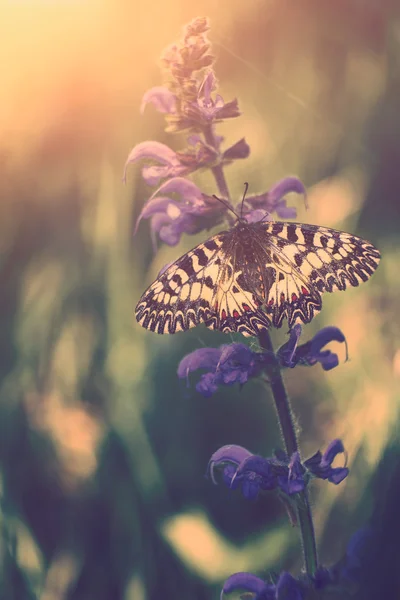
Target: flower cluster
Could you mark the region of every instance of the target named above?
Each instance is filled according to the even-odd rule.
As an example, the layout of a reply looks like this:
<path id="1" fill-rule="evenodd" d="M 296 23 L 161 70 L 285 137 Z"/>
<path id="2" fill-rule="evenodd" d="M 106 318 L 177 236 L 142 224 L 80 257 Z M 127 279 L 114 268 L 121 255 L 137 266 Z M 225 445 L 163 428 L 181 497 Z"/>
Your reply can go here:
<path id="1" fill-rule="evenodd" d="M 312 366 L 319 362 L 324 370 L 330 370 L 339 365 L 338 355 L 329 350 L 322 350 L 329 342 L 336 341 L 346 343 L 343 333 L 337 328 L 332 326 L 321 329 L 312 339 L 301 345 L 297 345 L 302 331 L 301 325 L 296 324 L 289 333 L 289 340 L 279 349 L 275 355 L 270 352 L 256 351 L 241 343 L 235 343 L 223 345 L 218 348 L 200 348 L 185 356 L 178 366 L 178 378 L 187 378 L 192 371 L 205 370 L 195 388 L 204 396 L 209 397 L 215 393 L 220 385 L 245 384 L 249 379 L 260 376 L 267 365 L 277 363 L 282 367 L 293 368 L 297 365 Z"/>
<path id="2" fill-rule="evenodd" d="M 306 196 L 304 185 L 297 177 L 287 177 L 273 185 L 269 191 L 260 194 L 248 196 L 242 207 L 235 207 L 231 204 L 222 169 L 238 160 L 247 158 L 251 150 L 243 137 L 226 148 L 222 148 L 224 139 L 215 133 L 215 125 L 225 119 L 240 116 L 237 98 L 226 103 L 216 91 L 218 84 L 213 67 L 214 58 L 210 52 L 210 45 L 207 39 L 208 19 L 199 18 L 194 20 L 185 27 L 183 41 L 170 47 L 164 52 L 163 61 L 166 80 L 165 85 L 152 88 L 145 93 L 142 102 L 141 111 L 149 104 L 165 115 L 168 131 L 173 133 L 187 131 L 186 147 L 179 151 L 174 150 L 165 144 L 155 141 L 147 141 L 140 143 L 133 148 L 126 161 L 124 179 L 129 165 L 143 160 L 142 177 L 149 186 L 157 186 L 139 215 L 136 228 L 142 219 L 150 219 L 150 226 L 154 245 L 157 238 L 172 247 L 178 243 L 182 234 L 194 234 L 220 224 L 225 217 L 230 222 L 230 211 L 241 210 L 241 215 L 251 223 L 275 212 L 280 219 L 296 218 L 296 208 L 287 206 L 285 196 L 292 192 Z M 211 168 L 224 193 L 220 201 L 215 197 L 204 194 L 187 176 L 200 169 Z"/>
<path id="3" fill-rule="evenodd" d="M 355 532 L 348 543 L 345 558 L 329 568 L 319 567 L 312 578 L 303 573 L 296 578 L 284 571 L 273 581 L 268 582 L 249 572 L 239 572 L 230 576 L 224 583 L 221 595 L 221 600 L 225 595 L 237 591 L 250 593 L 253 600 L 305 600 L 313 598 L 349 598 L 355 595 L 347 593 L 352 589 L 351 582 L 356 583 L 362 579 L 364 571 L 373 568 L 373 561 L 378 551 L 379 537 L 376 530 L 368 526 Z M 320 594 L 316 597 L 315 593 L 326 591 L 326 595 Z"/>
<path id="4" fill-rule="evenodd" d="M 276 583 L 269 583 L 250 573 L 240 572 L 231 576 L 225 581 L 221 595 L 221 600 L 224 594 L 228 594 L 234 591 L 241 590 L 253 594 L 253 600 L 303 600 L 305 596 L 306 585 L 292 577 L 289 573 L 285 572 L 281 573 Z"/>
<path id="5" fill-rule="evenodd" d="M 261 491 L 278 490 L 290 496 L 304 490 L 311 478 L 318 478 L 326 480 L 337 485 L 346 478 L 349 472 L 348 467 L 332 467 L 333 462 L 338 454 L 345 453 L 342 440 L 334 439 L 323 454 L 319 451 L 302 463 L 299 452 L 295 452 L 291 457 L 281 450 L 277 450 L 272 457 L 266 458 L 253 454 L 243 447 L 235 445 L 227 445 L 222 447 L 213 454 L 208 465 L 207 474 L 213 482 L 217 483 L 216 472 L 221 471 L 224 484 L 231 489 L 241 489 L 243 496 L 248 499 L 255 499 Z"/>
<path id="6" fill-rule="evenodd" d="M 185 356 L 179 364 L 177 372 L 179 378 L 188 378 L 188 375 L 195 370 L 202 369 L 207 371 L 201 377 L 196 386 L 197 391 L 207 398 L 217 391 L 219 385 L 231 385 L 238 383 L 241 385 L 245 384 L 249 378 L 256 377 L 261 374 L 268 356 L 264 353 L 258 353 L 253 351 L 247 346 L 241 343 L 233 343 L 231 344 L 223 345 L 218 348 L 200 348 Z"/>

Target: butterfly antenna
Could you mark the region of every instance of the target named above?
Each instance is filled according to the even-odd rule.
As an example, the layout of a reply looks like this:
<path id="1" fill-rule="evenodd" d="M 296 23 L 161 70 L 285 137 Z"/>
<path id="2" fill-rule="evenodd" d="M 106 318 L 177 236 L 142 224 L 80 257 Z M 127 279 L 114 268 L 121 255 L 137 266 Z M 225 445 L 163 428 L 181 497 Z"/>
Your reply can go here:
<path id="1" fill-rule="evenodd" d="M 244 184 L 245 188 L 244 191 L 241 206 L 240 217 L 242 220 L 243 216 L 243 208 L 246 196 L 249 186 L 248 182 L 245 182 Z"/>
<path id="2" fill-rule="evenodd" d="M 230 205 L 228 202 L 220 198 L 214 194 L 213 193 L 213 197 L 217 200 L 221 202 L 223 204 L 240 220 L 241 217 L 240 217 Z"/>

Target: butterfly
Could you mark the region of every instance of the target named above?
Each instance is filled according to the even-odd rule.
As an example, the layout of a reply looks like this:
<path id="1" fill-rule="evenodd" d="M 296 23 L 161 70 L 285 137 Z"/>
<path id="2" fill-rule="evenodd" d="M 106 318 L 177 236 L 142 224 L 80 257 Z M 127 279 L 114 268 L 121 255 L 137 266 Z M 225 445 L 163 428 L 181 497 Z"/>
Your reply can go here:
<path id="1" fill-rule="evenodd" d="M 182 256 L 161 273 L 144 293 L 136 306 L 136 319 L 145 328 L 160 334 L 182 331 L 204 323 L 208 328 L 228 333 L 239 332 L 246 336 L 257 336 L 261 329 L 273 326 L 279 328 L 286 318 L 290 329 L 297 322 L 309 323 L 322 307 L 322 293 L 342 290 L 368 280 L 376 269 L 380 259 L 380 253 L 371 243 L 354 235 L 328 228 L 292 222 L 268 221 L 250 223 L 239 217 L 231 229 L 218 233 Z"/>

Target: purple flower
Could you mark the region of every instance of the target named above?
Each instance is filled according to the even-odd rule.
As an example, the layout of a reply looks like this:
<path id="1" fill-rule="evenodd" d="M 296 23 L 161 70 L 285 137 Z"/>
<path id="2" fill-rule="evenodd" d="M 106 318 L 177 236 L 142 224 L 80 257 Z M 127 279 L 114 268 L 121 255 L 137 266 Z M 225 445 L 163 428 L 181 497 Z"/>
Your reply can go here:
<path id="1" fill-rule="evenodd" d="M 306 485 L 305 473 L 306 471 L 305 467 L 302 465 L 299 452 L 295 452 L 292 456 L 288 465 L 288 473 L 279 477 L 279 485 L 282 491 L 289 495 L 303 491 Z"/>
<path id="2" fill-rule="evenodd" d="M 259 353 L 253 351 L 246 345 L 239 343 L 232 343 L 234 344 L 223 345 L 218 348 L 199 348 L 183 358 L 178 367 L 178 378 L 187 378 L 190 373 L 199 369 L 207 369 L 206 373 L 202 375 L 200 380 L 196 387 L 197 391 L 206 397 L 210 397 L 217 389 L 219 385 L 233 385 L 238 382 L 241 385 L 245 384 L 249 378 L 256 377 L 260 374 L 265 364 L 267 354 Z"/>
<path id="3" fill-rule="evenodd" d="M 201 193 L 200 189 L 190 180 L 180 177 L 176 177 L 167 181 L 156 190 L 143 207 L 136 224 L 135 233 L 142 218 L 151 219 L 151 232 L 154 245 L 157 235 L 164 242 L 171 246 L 177 245 L 183 233 L 193 234 L 205 229 L 209 229 L 222 220 L 226 207 L 215 198 Z M 178 196 L 180 200 L 172 199 L 170 195 Z"/>
<path id="4" fill-rule="evenodd" d="M 181 175 L 186 175 L 202 168 L 212 168 L 215 164 L 228 165 L 234 160 L 246 158 L 250 155 L 250 148 L 243 138 L 223 152 L 218 149 L 219 139 L 216 140 L 216 146 L 209 145 L 198 135 L 190 135 L 187 140 L 189 145 L 182 151 L 176 152 L 164 144 L 153 141 L 148 141 L 140 143 L 131 150 L 125 164 L 123 178 L 125 182 L 128 166 L 141 160 L 150 162 L 142 167 L 142 176 L 146 183 L 151 186 L 157 185 L 163 180 L 172 178 Z"/>
<path id="5" fill-rule="evenodd" d="M 225 582 L 221 594 L 221 600 L 224 594 L 228 594 L 237 590 L 242 590 L 253 594 L 253 600 L 303 600 L 305 591 L 303 584 L 295 579 L 288 572 L 282 572 L 277 580 L 276 584 L 267 583 L 260 578 L 250 573 L 241 572 L 230 576 Z"/>
<path id="6" fill-rule="evenodd" d="M 162 60 L 166 72 L 169 89 L 176 93 L 180 103 L 187 102 L 197 96 L 198 88 L 197 82 L 198 76 L 204 69 L 210 68 L 214 61 L 214 57 L 210 52 L 210 44 L 207 38 L 207 33 L 209 26 L 207 18 L 195 18 L 189 24 L 184 27 L 184 32 L 183 39 L 177 43 L 171 45 L 163 51 Z"/>
<path id="7" fill-rule="evenodd" d="M 154 165 L 145 165 L 142 169 L 142 176 L 148 185 L 157 185 L 163 179 L 174 177 L 188 172 L 191 170 L 180 161 L 178 154 L 164 144 L 154 141 L 146 141 L 136 145 L 131 151 L 126 161 L 123 178 L 125 182 L 127 169 L 129 164 L 138 162 L 140 160 L 147 160 L 157 163 Z"/>
<path id="8" fill-rule="evenodd" d="M 194 131 L 201 131 L 224 119 L 238 117 L 240 113 L 236 99 L 225 103 L 220 94 L 216 93 L 217 87 L 217 82 L 213 68 L 214 58 L 210 51 L 210 44 L 206 35 L 209 28 L 207 19 L 194 19 L 184 30 L 184 36 L 182 41 L 167 48 L 162 57 L 167 76 L 168 87 L 164 86 L 153 88 L 147 92 L 144 98 L 144 103 L 152 102 L 158 110 L 167 114 L 167 120 L 169 124 L 167 131 L 177 132 L 186 129 Z"/>
<path id="9" fill-rule="evenodd" d="M 230 576 L 225 582 L 221 594 L 221 600 L 222 600 L 224 594 L 229 594 L 234 591 L 241 590 L 254 594 L 255 596 L 254 600 L 263 598 L 263 600 L 275 600 L 275 590 L 273 585 L 265 582 L 260 578 L 250 573 L 244 572 L 240 572 Z"/>
<path id="10" fill-rule="evenodd" d="M 214 73 L 211 68 L 205 74 L 198 87 L 197 96 L 195 100 L 185 105 L 182 111 L 186 120 L 186 128 L 202 131 L 203 129 L 224 119 L 237 117 L 241 114 L 239 110 L 237 99 L 229 102 L 225 103 L 221 95 L 217 94 L 213 95 L 217 87 L 217 81 Z"/>
<path id="11" fill-rule="evenodd" d="M 167 88 L 162 86 L 157 86 L 150 89 L 144 94 L 140 110 L 142 114 L 145 108 L 148 103 L 152 103 L 157 110 L 162 113 L 167 114 L 172 114 L 176 112 L 176 107 L 177 99 L 175 95 Z"/>
<path id="12" fill-rule="evenodd" d="M 331 467 L 332 464 L 337 455 L 342 453 L 346 455 L 342 441 L 339 439 L 334 439 L 323 454 L 319 451 L 310 458 L 305 461 L 304 465 L 313 476 L 322 479 L 326 479 L 336 485 L 345 479 L 349 473 L 349 470 L 346 466 L 342 467 Z"/>
<path id="13" fill-rule="evenodd" d="M 236 383 L 243 385 L 250 378 L 259 376 L 267 365 L 273 360 L 273 356 L 267 352 L 255 352 L 245 345 L 240 343 L 222 345 L 219 349 L 203 348 L 194 351 L 182 359 L 178 367 L 178 377 L 187 378 L 190 373 L 199 369 L 204 369 L 208 372 L 203 374 L 196 386 L 197 390 L 207 398 L 217 391 L 219 385 L 232 385 Z M 311 340 L 300 346 L 298 344 L 302 329 L 300 324 L 296 324 L 290 332 L 289 340 L 278 350 L 276 355 L 281 366 L 294 368 L 297 364 L 311 366 L 319 362 L 325 371 L 338 366 L 338 356 L 329 350 L 321 349 L 332 340 L 345 342 L 344 335 L 337 327 L 326 327 L 319 331 Z M 174 219 L 180 229 L 185 217 L 180 216 Z M 169 223 L 169 244 L 172 239 L 173 225 Z M 213 357 L 204 364 L 204 356 Z"/>
<path id="14" fill-rule="evenodd" d="M 302 182 L 296 177 L 287 177 L 273 184 L 270 190 L 262 194 L 250 196 L 246 198 L 245 204 L 250 207 L 249 212 L 256 210 L 262 210 L 266 213 L 271 213 L 276 212 L 277 216 L 282 219 L 287 219 L 296 218 L 297 214 L 295 207 L 288 207 L 284 198 L 287 194 L 292 192 L 303 195 L 306 207 L 307 207 L 306 190 Z"/>
<path id="15" fill-rule="evenodd" d="M 266 459 L 260 456 L 252 455 L 243 460 L 238 466 L 231 480 L 230 489 L 236 489 L 240 487 L 243 495 L 247 499 L 252 500 L 257 498 L 260 491 L 267 491 L 275 489 L 278 485 L 278 476 L 279 472 L 285 473 L 285 467 L 276 464 L 270 459 Z"/>
<path id="16" fill-rule="evenodd" d="M 324 370 L 328 371 L 338 366 L 339 360 L 337 355 L 329 350 L 322 350 L 322 348 L 332 341 L 337 341 L 346 344 L 346 361 L 347 359 L 347 345 L 345 337 L 341 330 L 333 326 L 326 327 L 317 332 L 313 338 L 304 344 L 298 346 L 298 342 L 301 335 L 302 329 L 301 324 L 296 324 L 291 330 L 289 334 L 290 336 L 288 342 L 281 346 L 277 352 L 277 356 L 281 366 L 286 367 L 293 368 L 298 364 L 307 366 L 311 366 L 319 362 Z"/>
<path id="17" fill-rule="evenodd" d="M 244 137 L 223 152 L 222 157 L 222 163 L 228 164 L 228 160 L 230 162 L 237 159 L 243 159 L 247 158 L 250 154 L 250 147 L 246 142 Z"/>
<path id="18" fill-rule="evenodd" d="M 214 484 L 217 484 L 214 471 L 217 468 L 222 468 L 224 482 L 229 488 L 231 485 L 232 479 L 236 472 L 238 466 L 247 458 L 248 458 L 254 455 L 246 449 L 237 445 L 227 445 L 222 447 L 213 454 L 208 464 L 206 475 L 212 480 Z"/>
<path id="19" fill-rule="evenodd" d="M 319 451 L 310 458 L 301 463 L 300 455 L 297 451 L 289 458 L 287 454 L 281 450 L 277 450 L 272 457 L 266 458 L 253 454 L 243 447 L 234 445 L 227 445 L 222 447 L 211 456 L 207 469 L 207 474 L 213 482 L 217 483 L 217 472 L 221 471 L 223 483 L 231 489 L 240 489 L 245 499 L 256 499 L 261 491 L 278 489 L 289 497 L 304 490 L 311 478 L 318 478 L 326 480 L 337 485 L 348 475 L 349 471 L 347 467 L 331 467 L 332 463 L 338 453 L 344 453 L 344 448 L 341 440 L 335 439 L 328 447 L 323 455 Z"/>
<path id="20" fill-rule="evenodd" d="M 140 144 L 133 149 L 126 164 L 148 157 L 153 159 L 157 157 L 163 164 L 143 168 L 143 175 L 149 183 L 157 183 L 162 177 L 167 179 L 152 195 L 145 204 L 139 216 L 136 226 L 136 230 L 142 218 L 151 218 L 151 229 L 154 240 L 158 234 L 162 241 L 172 246 L 178 243 L 183 233 L 194 234 L 204 230 L 208 230 L 223 220 L 224 216 L 229 217 L 229 201 L 220 202 L 216 197 L 203 194 L 199 188 L 191 181 L 183 177 L 175 176 L 180 173 L 192 171 L 201 166 L 202 161 L 211 160 L 212 148 L 203 143 L 198 136 L 191 136 L 191 143 L 198 146 L 198 155 L 180 154 L 174 152 L 164 145 L 147 142 Z M 265 219 L 265 211 L 261 207 L 244 211 L 245 218 L 251 223 Z M 230 149 L 229 160 L 234 157 L 239 158 L 240 152 L 246 152 L 247 145 L 243 139 Z M 170 198 L 171 193 L 180 197 L 180 201 Z M 271 210 L 275 210 L 271 204 Z"/>
<path id="21" fill-rule="evenodd" d="M 213 454 L 209 462 L 207 469 L 207 474 L 212 479 L 213 483 L 217 483 L 216 475 L 216 471 L 222 470 L 222 478 L 225 485 L 231 489 L 241 489 L 243 496 L 247 499 L 252 500 L 257 498 L 260 491 L 267 491 L 275 489 L 279 486 L 284 488 L 282 491 L 294 493 L 288 484 L 289 471 L 288 464 L 279 460 L 275 456 L 271 458 L 265 458 L 251 453 L 246 449 L 240 446 L 232 445 L 228 445 L 222 447 Z"/>
<path id="22" fill-rule="evenodd" d="M 182 164 L 186 165 L 191 173 L 200 168 L 213 167 L 216 163 L 221 162 L 222 156 L 220 152 L 218 143 L 214 146 L 211 145 L 204 141 L 200 135 L 194 134 L 187 137 L 188 146 L 183 151 L 179 151 L 177 154 Z"/>

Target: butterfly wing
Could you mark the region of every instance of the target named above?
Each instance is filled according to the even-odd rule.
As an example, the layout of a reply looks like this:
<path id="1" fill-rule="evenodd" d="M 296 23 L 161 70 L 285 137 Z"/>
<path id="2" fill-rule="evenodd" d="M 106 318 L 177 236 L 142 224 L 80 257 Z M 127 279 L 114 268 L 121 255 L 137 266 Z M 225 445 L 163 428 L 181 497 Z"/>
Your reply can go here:
<path id="1" fill-rule="evenodd" d="M 222 232 L 206 241 L 182 256 L 166 269 L 144 293 L 136 306 L 136 319 L 145 328 L 160 334 L 173 333 L 191 328 L 206 320 L 214 318 L 215 312 L 212 308 L 212 300 L 219 274 L 220 266 L 220 250 L 224 242 L 226 232 Z"/>
<path id="2" fill-rule="evenodd" d="M 136 319 L 145 328 L 160 334 L 173 333 L 191 328 L 203 322 L 211 329 L 232 332 L 240 331 L 245 335 L 257 335 L 258 328 L 270 326 L 271 322 L 268 316 L 260 309 L 254 294 L 239 289 L 235 282 L 238 276 L 235 263 L 235 240 L 230 232 L 222 232 L 196 247 L 169 266 L 143 294 L 136 307 Z"/>
<path id="3" fill-rule="evenodd" d="M 136 320 L 144 327 L 161 334 L 185 330 L 202 323 L 211 329 L 227 332 L 240 332 L 247 336 L 256 336 L 262 328 L 280 327 L 286 317 L 290 328 L 297 321 L 309 323 L 322 307 L 321 293 L 342 290 L 368 280 L 377 267 L 380 257 L 379 251 L 370 243 L 356 236 L 328 228 L 296 223 L 268 222 L 245 225 L 216 235 L 181 257 L 174 263 L 145 291 L 136 308 Z"/>
<path id="4" fill-rule="evenodd" d="M 268 264 L 265 268 L 269 271 L 269 289 L 265 299 L 266 311 L 275 327 L 280 327 L 283 319 L 287 317 L 290 328 L 296 321 L 309 322 L 322 307 L 321 292 L 331 292 L 345 289 L 349 286 L 356 286 L 369 279 L 377 267 L 380 259 L 380 252 L 367 241 L 356 236 L 328 228 L 296 223 L 270 222 L 261 226 L 262 235 L 257 236 L 258 246 L 269 250 L 264 258 Z"/>

